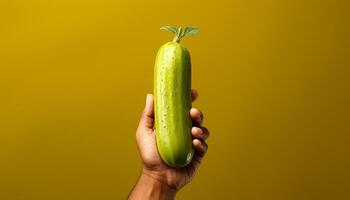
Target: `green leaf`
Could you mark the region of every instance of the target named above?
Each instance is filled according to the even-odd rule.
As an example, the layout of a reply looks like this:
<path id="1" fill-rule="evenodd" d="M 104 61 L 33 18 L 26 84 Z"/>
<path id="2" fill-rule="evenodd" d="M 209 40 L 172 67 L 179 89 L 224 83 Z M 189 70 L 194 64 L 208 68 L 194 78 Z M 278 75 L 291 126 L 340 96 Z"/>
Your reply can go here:
<path id="1" fill-rule="evenodd" d="M 189 26 L 190 27 L 185 27 L 184 34 L 184 36 L 193 36 L 197 34 L 198 34 L 199 30 L 197 27 Z"/>
<path id="2" fill-rule="evenodd" d="M 178 28 L 174 26 L 164 26 L 159 29 L 164 30 L 165 30 L 175 34 L 176 35 L 178 31 Z"/>
<path id="3" fill-rule="evenodd" d="M 172 41 L 174 42 L 178 42 L 179 43 L 181 38 L 183 38 L 185 36 L 192 36 L 196 35 L 199 31 L 197 27 L 191 26 L 185 27 L 185 28 L 173 26 L 164 26 L 159 29 L 164 30 L 165 30 L 170 32 L 174 34 L 175 36 Z"/>

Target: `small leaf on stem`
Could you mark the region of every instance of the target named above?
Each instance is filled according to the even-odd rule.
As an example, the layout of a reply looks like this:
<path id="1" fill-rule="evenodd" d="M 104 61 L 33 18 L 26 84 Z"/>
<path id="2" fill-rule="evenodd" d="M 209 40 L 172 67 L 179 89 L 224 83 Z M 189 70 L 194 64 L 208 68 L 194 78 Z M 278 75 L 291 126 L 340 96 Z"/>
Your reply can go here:
<path id="1" fill-rule="evenodd" d="M 178 28 L 174 26 L 164 26 L 159 29 L 164 30 L 165 30 L 175 34 L 177 34 Z"/>
<path id="2" fill-rule="evenodd" d="M 184 35 L 187 36 L 193 36 L 197 34 L 198 34 L 199 30 L 197 27 L 189 26 L 190 27 L 185 27 Z"/>

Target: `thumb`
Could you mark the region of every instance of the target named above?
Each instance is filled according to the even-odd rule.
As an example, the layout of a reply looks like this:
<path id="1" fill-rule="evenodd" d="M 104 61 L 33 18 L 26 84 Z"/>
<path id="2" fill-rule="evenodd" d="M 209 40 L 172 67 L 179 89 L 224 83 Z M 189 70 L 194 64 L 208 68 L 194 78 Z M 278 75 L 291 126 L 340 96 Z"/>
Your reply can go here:
<path id="1" fill-rule="evenodd" d="M 154 98 L 152 94 L 147 94 L 146 99 L 146 104 L 142 114 L 141 117 L 139 125 L 140 128 L 144 128 L 153 129 L 154 123 Z"/>

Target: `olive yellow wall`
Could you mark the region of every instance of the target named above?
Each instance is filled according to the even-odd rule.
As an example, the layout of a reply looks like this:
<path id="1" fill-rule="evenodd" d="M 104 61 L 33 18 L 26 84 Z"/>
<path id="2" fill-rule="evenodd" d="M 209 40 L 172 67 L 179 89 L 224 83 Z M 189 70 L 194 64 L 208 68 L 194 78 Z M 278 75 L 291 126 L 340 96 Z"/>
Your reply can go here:
<path id="1" fill-rule="evenodd" d="M 200 27 L 200 34 L 196 37 L 183 39 L 182 43 L 191 51 L 193 67 L 193 87 L 199 90 L 200 98 L 193 106 L 202 109 L 205 115 L 205 124 L 211 131 L 208 153 L 195 179 L 178 194 L 178 199 L 297 200 L 337 200 L 350 199 L 350 141 L 349 70 L 350 64 L 349 1 L 320 0 L 253 0 L 179 1 L 59 0 L 1 0 L 0 5 L 0 200 L 69 200 L 124 199 L 137 179 L 140 169 L 140 163 L 134 139 L 134 134 L 147 92 L 152 92 L 153 66 L 157 49 L 172 38 L 171 34 L 158 30 L 162 25 L 194 25 Z"/>

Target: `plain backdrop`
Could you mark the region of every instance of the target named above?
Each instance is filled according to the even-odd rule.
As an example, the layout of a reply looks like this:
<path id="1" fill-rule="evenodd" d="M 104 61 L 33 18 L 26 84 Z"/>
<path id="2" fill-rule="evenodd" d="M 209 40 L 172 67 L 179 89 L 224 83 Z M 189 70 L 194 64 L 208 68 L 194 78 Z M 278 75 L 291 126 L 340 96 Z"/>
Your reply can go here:
<path id="1" fill-rule="evenodd" d="M 177 195 L 180 200 L 198 199 L 255 200 L 350 200 L 349 145 L 350 139 L 349 72 L 350 62 L 349 1 L 341 0 L 283 0 L 200 0 L 187 1 L 97 0 L 0 0 L 0 200 L 109 200 L 125 199 L 138 177 L 141 167 L 134 136 L 147 93 L 151 93 L 153 89 L 153 68 L 156 52 L 161 45 L 171 40 L 173 35 L 158 29 L 165 25 L 192 25 L 201 28 L 198 36 L 181 40 L 191 53 L 193 68 L 193 87 L 199 91 L 201 97 L 193 106 L 201 109 L 205 116 L 205 124 L 211 132 L 208 153 L 194 180 Z"/>

